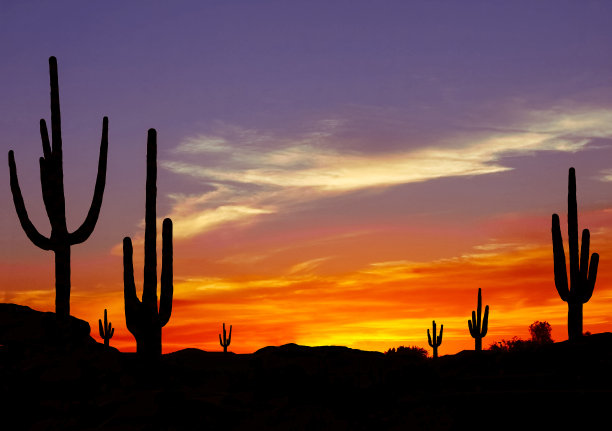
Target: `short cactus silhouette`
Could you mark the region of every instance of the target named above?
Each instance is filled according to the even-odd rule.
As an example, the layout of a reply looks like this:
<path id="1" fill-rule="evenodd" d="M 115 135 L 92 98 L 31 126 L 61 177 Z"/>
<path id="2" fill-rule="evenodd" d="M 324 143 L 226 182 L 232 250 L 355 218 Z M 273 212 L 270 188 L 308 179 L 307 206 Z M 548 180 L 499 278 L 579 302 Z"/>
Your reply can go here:
<path id="1" fill-rule="evenodd" d="M 568 303 L 568 338 L 572 340 L 582 336 L 583 326 L 583 304 L 589 301 L 593 293 L 596 279 L 599 257 L 598 253 L 593 253 L 590 259 L 590 269 L 589 260 L 590 234 L 588 229 L 584 229 L 582 233 L 582 244 L 579 257 L 578 232 L 578 224 L 575 171 L 573 167 L 569 169 L 568 194 L 568 234 L 569 250 L 570 282 L 568 286 L 565 255 L 558 214 L 552 214 L 552 235 L 554 262 L 554 273 L 555 285 L 561 299 Z"/>
<path id="2" fill-rule="evenodd" d="M 471 336 L 475 339 L 475 351 L 482 351 L 482 340 L 486 335 L 488 327 L 488 320 L 489 308 L 488 304 L 485 308 L 484 316 L 481 320 L 482 306 L 481 288 L 479 288 L 478 292 L 477 311 L 472 311 L 472 319 L 468 321 L 468 325 Z"/>
<path id="3" fill-rule="evenodd" d="M 435 321 L 432 321 L 432 325 L 433 339 L 428 328 L 427 332 L 428 338 L 428 342 L 429 346 L 433 348 L 433 358 L 438 358 L 438 347 L 442 344 L 443 328 L 442 324 L 440 328 L 440 333 L 437 337 L 436 325 Z"/>
<path id="4" fill-rule="evenodd" d="M 99 330 L 100 336 L 104 341 L 104 346 L 109 346 L 109 340 L 113 337 L 114 333 L 114 329 L 111 324 L 107 319 L 107 308 L 104 311 L 104 323 L 103 325 L 101 319 L 99 319 Z"/>
<path id="5" fill-rule="evenodd" d="M 232 325 L 230 325 L 229 337 L 227 337 L 227 335 L 225 327 L 225 323 L 223 323 L 223 339 L 221 338 L 221 334 L 219 334 L 219 341 L 224 350 L 224 353 L 227 353 L 227 347 L 230 345 L 231 341 Z"/>
<path id="6" fill-rule="evenodd" d="M 67 230 L 63 176 L 61 123 L 59 97 L 57 62 L 55 57 L 49 57 L 51 97 L 51 142 L 49 138 L 47 126 L 44 119 L 40 119 L 40 131 L 44 155 L 40 159 L 40 172 L 43 200 L 51 226 L 51 233 L 48 238 L 40 234 L 29 218 L 19 185 L 13 150 L 9 151 L 10 185 L 14 203 L 21 226 L 32 243 L 43 250 L 52 250 L 55 255 L 55 287 L 56 291 L 55 308 L 57 316 L 64 318 L 70 316 L 70 293 L 71 289 L 70 272 L 71 246 L 86 241 L 94 230 L 100 211 L 105 187 L 108 141 L 108 117 L 103 117 L 102 134 L 97 175 L 93 198 L 88 214 L 80 227 L 71 233 Z"/>
<path id="7" fill-rule="evenodd" d="M 153 359 L 161 357 L 161 328 L 167 324 L 171 316 L 173 295 L 173 259 L 172 236 L 172 221 L 168 218 L 164 219 L 162 229 L 162 258 L 160 299 L 158 309 L 157 286 L 156 225 L 156 176 L 157 172 L 156 159 L 157 150 L 155 129 L 149 129 L 147 143 L 147 166 L 145 214 L 144 265 L 144 275 L 142 301 L 137 298 L 135 286 L 133 267 L 133 251 L 131 239 L 126 236 L 123 241 L 124 289 L 125 312 L 127 329 L 135 336 L 137 344 L 137 352 L 142 358 Z"/>

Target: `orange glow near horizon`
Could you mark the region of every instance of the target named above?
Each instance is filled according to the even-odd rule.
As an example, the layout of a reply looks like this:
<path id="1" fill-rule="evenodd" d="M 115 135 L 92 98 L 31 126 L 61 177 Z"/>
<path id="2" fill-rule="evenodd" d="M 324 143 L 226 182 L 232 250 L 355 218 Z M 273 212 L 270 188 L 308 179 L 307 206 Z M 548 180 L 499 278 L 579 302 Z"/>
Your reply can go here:
<path id="1" fill-rule="evenodd" d="M 528 326 L 536 320 L 547 321 L 553 326 L 553 339 L 560 341 L 567 338 L 567 305 L 560 300 L 554 286 L 551 245 L 542 240 L 524 246 L 497 242 L 474 247 L 473 253 L 422 262 L 400 260 L 372 262 L 349 271 L 341 263 L 336 271 L 326 244 L 317 250 L 321 257 L 306 260 L 300 264 L 289 264 L 291 251 L 278 258 L 285 263 L 285 271 L 273 276 L 266 273 L 265 268 L 252 274 L 232 273 L 224 267 L 225 274 L 206 275 L 206 259 L 181 259 L 181 251 L 188 255 L 189 244 L 182 242 L 175 243 L 174 303 L 171 320 L 163 330 L 163 352 L 167 353 L 189 347 L 212 351 L 221 351 L 218 340 L 222 323 L 234 326 L 229 351 L 248 354 L 268 345 L 279 345 L 292 342 L 305 345 L 341 345 L 366 350 L 384 351 L 391 347 L 416 345 L 431 350 L 427 344 L 426 330 L 431 327 L 432 320 L 444 325 L 444 337 L 439 354 L 448 354 L 473 348 L 474 343 L 467 329 L 467 321 L 476 306 L 477 289 L 482 288 L 484 305 L 490 305 L 489 330 L 482 345 L 514 337 L 529 338 Z M 99 341 L 97 322 L 107 307 L 109 319 L 117 330 L 110 344 L 124 351 L 135 351 L 135 341 L 125 327 L 121 257 L 113 254 L 86 264 L 76 259 L 73 265 L 72 315 L 90 322 L 93 337 Z M 611 331 L 612 281 L 602 258 L 594 295 L 585 306 L 584 329 L 593 332 Z M 38 287 L 33 290 L 16 290 L 8 301 L 47 311 L 53 311 L 54 291 L 48 287 L 53 265 L 48 261 L 43 271 L 29 275 L 28 283 Z M 494 223 L 510 237 L 520 228 L 526 237 L 545 222 L 544 218 L 514 218 Z M 601 231 L 593 233 L 593 250 L 605 257 L 612 254 L 612 243 L 605 242 Z M 588 215 L 590 221 L 604 226 L 612 214 L 603 210 Z M 23 281 L 13 265 L 13 282 L 23 286 Z M 135 267 L 141 272 L 142 256 L 136 255 Z M 351 239 L 360 247 L 367 247 L 368 241 Z"/>

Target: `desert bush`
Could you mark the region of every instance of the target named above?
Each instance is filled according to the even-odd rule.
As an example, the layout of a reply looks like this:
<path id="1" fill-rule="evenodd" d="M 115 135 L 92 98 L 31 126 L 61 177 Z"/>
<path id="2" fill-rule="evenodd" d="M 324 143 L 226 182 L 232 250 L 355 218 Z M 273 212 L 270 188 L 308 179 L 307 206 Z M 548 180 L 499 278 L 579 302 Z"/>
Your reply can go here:
<path id="1" fill-rule="evenodd" d="M 529 330 L 531 337 L 531 341 L 537 344 L 546 344 L 553 343 L 554 340 L 552 339 L 551 334 L 552 329 L 550 324 L 545 321 L 536 321 L 529 326 Z"/>
<path id="2" fill-rule="evenodd" d="M 385 355 L 392 355 L 405 357 L 417 359 L 425 359 L 428 357 L 428 353 L 426 349 L 416 346 L 404 347 L 406 346 L 400 346 L 397 348 L 391 348 L 385 352 Z"/>
<path id="3" fill-rule="evenodd" d="M 505 352 L 526 350 L 533 347 L 535 343 L 531 340 L 524 340 L 515 336 L 509 340 L 502 339 L 502 340 L 496 343 L 492 343 L 487 350 L 498 352 Z"/>

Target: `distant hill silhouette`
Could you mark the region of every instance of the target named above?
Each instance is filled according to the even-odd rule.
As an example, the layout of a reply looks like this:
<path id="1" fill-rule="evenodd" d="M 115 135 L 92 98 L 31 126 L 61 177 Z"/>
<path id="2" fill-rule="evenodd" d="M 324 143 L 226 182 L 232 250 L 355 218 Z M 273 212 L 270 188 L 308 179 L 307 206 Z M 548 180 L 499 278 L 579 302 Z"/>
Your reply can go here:
<path id="1" fill-rule="evenodd" d="M 597 407 L 612 398 L 612 333 L 594 334 L 571 343 L 565 342 L 542 345 L 532 350 L 512 352 L 466 351 L 416 363 L 399 355 L 387 355 L 339 346 L 310 347 L 293 344 L 265 347 L 252 354 L 209 352 L 191 348 L 163 355 L 158 363 L 144 364 L 132 353 L 123 353 L 97 342 L 90 336 L 89 324 L 73 317 L 66 322 L 58 321 L 54 313 L 44 313 L 13 304 L 0 304 L 0 387 L 3 429 L 103 430 L 191 430 L 196 429 L 349 430 L 396 429 L 441 430 L 465 429 L 475 422 L 497 429 L 552 427 L 589 426 L 607 418 L 607 410 Z"/>

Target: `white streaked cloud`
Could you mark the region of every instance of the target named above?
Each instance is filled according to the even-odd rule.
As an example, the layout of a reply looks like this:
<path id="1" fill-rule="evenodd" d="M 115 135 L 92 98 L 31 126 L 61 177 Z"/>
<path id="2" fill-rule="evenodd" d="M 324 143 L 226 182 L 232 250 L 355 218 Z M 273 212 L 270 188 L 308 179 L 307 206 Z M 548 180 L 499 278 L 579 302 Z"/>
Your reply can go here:
<path id="1" fill-rule="evenodd" d="M 601 181 L 610 182 L 612 181 L 612 169 L 607 169 L 600 172 L 599 178 Z"/>
<path id="2" fill-rule="evenodd" d="M 186 139 L 172 152 L 176 159 L 163 161 L 162 166 L 174 173 L 199 179 L 216 189 L 201 195 L 175 197 L 175 204 L 170 216 L 176 221 L 176 237 L 189 237 L 228 222 L 245 222 L 257 216 L 281 212 L 289 205 L 347 192 L 420 182 L 439 178 L 482 175 L 507 171 L 513 168 L 504 165 L 503 158 L 509 156 L 528 155 L 543 151 L 576 152 L 584 149 L 593 138 L 612 137 L 612 110 L 588 110 L 565 112 L 558 110 L 538 111 L 529 115 L 530 121 L 504 130 L 480 128 L 477 134 L 464 132 L 458 133 L 432 145 L 407 143 L 404 151 L 385 151 L 385 145 L 373 141 L 371 147 L 380 149 L 369 153 L 348 150 L 337 142 L 338 129 L 345 123 L 338 120 L 319 122 L 317 130 L 283 138 L 266 132 L 225 126 L 218 134 L 202 135 Z M 612 178 L 611 171 L 602 173 L 604 181 Z"/>

